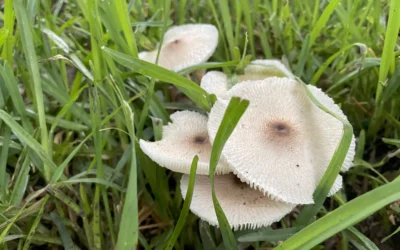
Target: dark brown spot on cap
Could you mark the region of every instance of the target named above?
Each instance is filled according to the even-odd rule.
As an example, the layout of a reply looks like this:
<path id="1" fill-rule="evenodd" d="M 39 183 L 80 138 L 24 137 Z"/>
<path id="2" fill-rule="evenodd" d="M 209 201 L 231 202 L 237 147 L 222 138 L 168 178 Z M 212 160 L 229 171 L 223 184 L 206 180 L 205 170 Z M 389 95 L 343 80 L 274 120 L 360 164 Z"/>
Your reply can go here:
<path id="1" fill-rule="evenodd" d="M 208 142 L 208 138 L 207 136 L 199 135 L 197 136 L 195 136 L 193 140 L 194 143 L 197 144 L 204 144 Z"/>

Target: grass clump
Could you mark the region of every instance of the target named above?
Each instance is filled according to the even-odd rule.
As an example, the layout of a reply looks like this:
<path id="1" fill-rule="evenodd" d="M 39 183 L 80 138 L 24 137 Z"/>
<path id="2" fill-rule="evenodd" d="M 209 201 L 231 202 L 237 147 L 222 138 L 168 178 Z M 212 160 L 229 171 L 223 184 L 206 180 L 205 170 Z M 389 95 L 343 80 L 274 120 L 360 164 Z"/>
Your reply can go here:
<path id="1" fill-rule="evenodd" d="M 316 0 L 304 1 L 189 1 L 59 0 L 6 0 L 1 4 L 0 129 L 0 249 L 133 249 L 138 244 L 140 249 L 161 249 L 174 247 L 178 249 L 222 249 L 227 246 L 238 246 L 247 249 L 277 248 L 286 249 L 308 249 L 315 246 L 326 249 L 395 249 L 399 244 L 400 183 L 399 176 L 400 118 L 399 15 L 399 1 Z M 230 232 L 211 227 L 189 212 L 183 225 L 180 219 L 178 230 L 173 230 L 180 217 L 183 202 L 179 188 L 178 175 L 157 166 L 138 148 L 138 140 L 161 137 L 160 125 L 167 123 L 171 112 L 178 109 L 209 111 L 214 99 L 197 86 L 203 69 L 220 69 L 235 78 L 249 61 L 257 58 L 282 59 L 303 82 L 318 86 L 335 99 L 349 119 L 357 139 L 355 167 L 344 175 L 344 190 L 323 202 L 323 208 L 305 208 L 302 213 L 297 209 L 280 222 L 262 230 Z M 154 49 L 170 24 L 211 23 L 219 28 L 220 43 L 210 62 L 175 73 L 137 59 L 138 51 Z"/>

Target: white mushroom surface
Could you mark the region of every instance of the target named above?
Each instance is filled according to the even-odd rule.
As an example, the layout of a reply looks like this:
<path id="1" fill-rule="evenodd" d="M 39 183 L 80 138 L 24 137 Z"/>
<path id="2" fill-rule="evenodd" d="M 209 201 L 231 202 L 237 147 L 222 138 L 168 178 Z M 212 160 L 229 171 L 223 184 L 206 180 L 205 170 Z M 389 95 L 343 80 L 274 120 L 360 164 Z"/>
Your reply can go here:
<path id="1" fill-rule="evenodd" d="M 215 176 L 214 180 L 216 196 L 225 214 L 230 225 L 234 230 L 243 229 L 253 229 L 270 225 L 274 222 L 278 221 L 295 207 L 295 205 L 273 200 L 266 196 L 262 192 L 250 188 L 247 184 L 242 182 L 233 174 Z M 203 220 L 214 226 L 218 226 L 218 220 L 215 211 L 212 199 L 211 186 L 210 181 L 208 176 L 196 176 L 192 200 L 190 207 L 191 211 Z M 183 175 L 181 181 L 181 188 L 182 196 L 185 197 L 188 189 L 189 175 Z"/>
<path id="2" fill-rule="evenodd" d="M 255 60 L 250 63 L 244 70 L 244 74 L 238 76 L 238 83 L 250 80 L 260 80 L 264 79 L 268 77 L 286 77 L 293 78 L 293 75 L 289 69 L 280 61 L 275 59 L 273 60 L 262 60 L 258 59 L 260 60 Z"/>
<path id="3" fill-rule="evenodd" d="M 170 118 L 172 122 L 165 126 L 163 126 L 163 131 L 162 140 L 151 142 L 140 140 L 140 146 L 144 153 L 150 157 L 155 162 L 161 166 L 176 172 L 189 174 L 191 165 L 193 159 L 196 154 L 199 158 L 197 170 L 197 174 L 209 174 L 209 164 L 212 147 L 210 143 L 207 131 L 207 117 L 199 113 L 191 111 L 179 111 L 171 115 Z M 224 161 L 221 159 L 216 168 L 216 173 L 219 174 L 229 173 L 230 169 Z"/>
<path id="4" fill-rule="evenodd" d="M 273 198 L 289 203 L 300 204 L 313 204 L 313 193 L 327 168 L 335 150 L 341 139 L 343 127 L 340 121 L 318 108 L 308 97 L 302 86 L 294 80 L 286 78 L 271 77 L 263 80 L 245 82 L 244 84 L 238 84 L 228 91 L 228 97 L 239 97 L 250 101 L 249 106 L 226 143 L 222 153 L 235 174 L 243 181 Z M 228 100 L 218 100 L 210 112 L 208 124 L 208 129 L 211 142 L 213 141 L 228 104 Z M 347 164 L 351 163 L 354 153 L 354 147 L 351 146 L 343 168 L 347 170 Z M 341 188 L 342 179 L 339 175 L 330 193 L 332 194 Z M 326 97 L 319 96 L 318 98 L 323 104 L 327 102 Z"/>
<path id="5" fill-rule="evenodd" d="M 160 66 L 173 71 L 178 71 L 191 66 L 206 62 L 213 54 L 218 44 L 218 31 L 215 26 L 208 24 L 186 24 L 188 25 L 175 26 L 169 29 L 164 36 L 164 41 L 161 46 L 158 64 Z M 139 58 L 148 62 L 155 63 L 158 49 L 148 52 L 143 52 L 139 53 Z"/>
<path id="6" fill-rule="evenodd" d="M 226 98 L 227 93 L 228 89 L 228 82 L 227 75 L 222 72 L 214 71 L 209 71 L 202 77 L 201 81 L 200 86 L 210 94 L 215 94 L 217 98 Z"/>

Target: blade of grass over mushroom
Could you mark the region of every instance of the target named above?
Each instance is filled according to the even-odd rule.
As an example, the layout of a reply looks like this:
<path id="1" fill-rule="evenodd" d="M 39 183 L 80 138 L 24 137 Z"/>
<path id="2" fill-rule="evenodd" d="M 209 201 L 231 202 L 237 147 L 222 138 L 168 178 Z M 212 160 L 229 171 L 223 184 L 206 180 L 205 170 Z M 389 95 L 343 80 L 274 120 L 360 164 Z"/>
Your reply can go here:
<path id="1" fill-rule="evenodd" d="M 223 148 L 226 142 L 249 105 L 249 101 L 245 100 L 235 97 L 233 97 L 230 102 L 226 110 L 212 146 L 212 151 L 210 159 L 210 179 L 212 190 L 212 197 L 216 214 L 221 231 L 224 243 L 226 249 L 238 249 L 237 245 L 230 226 L 221 206 L 218 201 L 215 191 L 214 180 L 215 170 L 219 161 Z"/>
<path id="2" fill-rule="evenodd" d="M 352 138 L 353 133 L 353 129 L 350 123 L 342 119 L 322 105 L 311 93 L 306 86 L 302 83 L 304 88 L 307 92 L 308 96 L 312 102 L 322 110 L 327 113 L 331 115 L 343 123 L 343 132 L 341 140 L 339 144 L 338 144 L 326 171 L 320 181 L 315 191 L 314 192 L 313 197 L 315 204 L 306 205 L 302 210 L 298 217 L 296 222 L 301 225 L 307 225 L 312 218 L 312 217 L 316 215 L 321 207 L 336 179 L 339 174 L 344 161 L 350 146 Z"/>
<path id="3" fill-rule="evenodd" d="M 200 159 L 196 155 L 193 159 L 190 172 L 190 177 L 189 181 L 188 188 L 184 202 L 178 221 L 176 225 L 173 233 L 169 239 L 165 249 L 167 250 L 171 250 L 173 249 L 178 238 L 182 230 L 184 225 L 185 225 L 186 219 L 189 213 L 190 204 L 192 199 L 195 182 L 195 178 L 196 174 L 198 160 Z"/>
<path id="4" fill-rule="evenodd" d="M 148 116 L 149 107 L 151 102 L 153 98 L 153 96 L 156 78 L 152 78 L 149 85 L 148 85 L 146 98 L 143 106 L 141 115 L 139 120 L 139 124 L 137 129 L 138 131 L 138 136 L 141 137 L 142 135 L 144 123 Z M 164 40 L 164 36 L 168 26 L 169 14 L 170 12 L 171 0 L 168 0 L 164 1 L 164 24 L 162 29 L 162 33 L 160 41 L 160 44 L 162 44 Z M 158 47 L 157 54 L 155 64 L 158 64 L 159 59 L 162 45 Z"/>
<path id="5" fill-rule="evenodd" d="M 17 0 L 13 2 L 13 4 L 19 29 L 21 30 L 20 34 L 24 52 L 30 74 L 31 75 L 34 87 L 34 93 L 36 102 L 36 106 L 38 111 L 40 128 L 41 134 L 41 142 L 45 154 L 48 155 L 49 152 L 48 135 L 47 127 L 45 119 L 45 113 L 43 95 L 41 79 L 38 64 L 35 47 L 31 40 L 33 40 L 31 31 L 32 27 L 31 28 L 30 22 L 27 17 L 27 13 L 22 0 Z M 46 180 L 50 179 L 52 170 L 45 162 L 44 167 L 44 173 Z"/>
<path id="6" fill-rule="evenodd" d="M 234 60 L 236 61 L 220 62 L 208 62 L 200 64 L 185 68 L 180 71 L 178 71 L 178 74 L 183 75 L 185 75 L 197 70 L 204 69 L 221 68 L 235 66 L 241 61 L 238 60 Z"/>
<path id="7" fill-rule="evenodd" d="M 111 49 L 104 47 L 103 46 L 103 50 L 109 55 L 117 62 L 122 65 L 137 71 L 141 74 L 163 81 L 170 83 L 176 86 L 185 94 L 197 104 L 201 107 L 208 111 L 210 110 L 210 104 L 207 99 L 207 93 L 196 84 L 190 80 L 176 73 L 151 63 L 135 58 L 129 56 Z"/>
<path id="8" fill-rule="evenodd" d="M 316 221 L 305 228 L 290 238 L 282 244 L 275 248 L 276 250 L 309 249 L 340 231 L 359 222 L 388 204 L 397 200 L 400 199 L 400 192 L 397 191 L 400 189 L 400 179 L 396 179 L 395 181 L 381 186 L 364 194 L 345 204 Z"/>

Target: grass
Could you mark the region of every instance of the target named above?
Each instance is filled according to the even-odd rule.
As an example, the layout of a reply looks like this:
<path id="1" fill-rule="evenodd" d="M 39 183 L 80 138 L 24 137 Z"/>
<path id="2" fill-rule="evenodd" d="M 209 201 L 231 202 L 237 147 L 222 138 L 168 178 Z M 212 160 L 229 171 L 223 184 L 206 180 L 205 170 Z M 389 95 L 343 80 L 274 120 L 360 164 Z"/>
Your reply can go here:
<path id="1" fill-rule="evenodd" d="M 400 78 L 399 1 L 355 0 L 260 1 L 215 1 L 151 0 L 145 1 L 103 0 L 5 0 L 1 5 L 0 47 L 1 51 L 0 82 L 0 249 L 133 249 L 138 243 L 140 249 L 265 249 L 270 248 L 289 249 L 397 249 L 400 244 L 400 152 Z M 358 141 L 354 167 L 344 175 L 344 188 L 331 198 L 323 199 L 336 173 L 335 162 L 341 162 L 341 149 L 346 148 L 345 136 L 327 174 L 314 196 L 319 198 L 316 206 L 300 207 L 273 226 L 255 231 L 245 230 L 232 232 L 222 225 L 221 230 L 209 226 L 187 211 L 179 190 L 179 175 L 159 167 L 140 150 L 137 140 L 157 138 L 162 134 L 161 125 L 168 123 L 168 115 L 176 109 L 209 110 L 215 100 L 198 87 L 200 69 L 218 69 L 230 74 L 240 74 L 245 64 L 256 58 L 281 58 L 302 81 L 320 87 L 338 103 L 348 117 Z M 138 51 L 154 49 L 163 36 L 163 31 L 171 24 L 212 23 L 219 29 L 220 43 L 210 62 L 175 73 L 137 59 Z M 228 125 L 221 134 L 221 144 L 214 151 L 214 157 L 231 129 Z M 240 117 L 240 109 L 229 117 Z M 191 99 L 190 103 L 184 100 L 184 95 Z M 219 219 L 224 226 L 223 215 Z"/>

